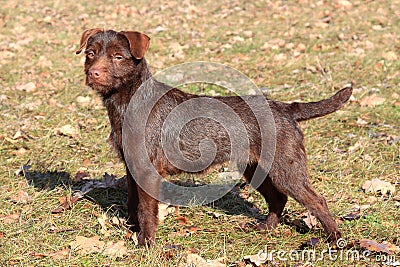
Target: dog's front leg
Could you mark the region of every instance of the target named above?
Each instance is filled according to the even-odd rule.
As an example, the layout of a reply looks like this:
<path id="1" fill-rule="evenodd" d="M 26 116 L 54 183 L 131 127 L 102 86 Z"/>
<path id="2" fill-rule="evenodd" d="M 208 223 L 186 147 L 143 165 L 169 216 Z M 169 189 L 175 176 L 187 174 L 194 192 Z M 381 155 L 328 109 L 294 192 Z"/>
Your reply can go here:
<path id="1" fill-rule="evenodd" d="M 137 184 L 127 166 L 126 168 L 126 175 L 128 190 L 128 199 L 127 203 L 128 215 L 128 223 L 131 231 L 135 232 L 139 232 L 140 230 L 138 218 L 138 211 L 139 197 L 138 193 Z"/>
<path id="2" fill-rule="evenodd" d="M 137 185 L 138 199 L 139 200 L 138 207 L 138 220 L 140 231 L 138 238 L 139 245 L 153 245 L 155 242 L 155 234 L 157 229 L 158 223 L 158 198 L 160 190 L 160 179 L 152 177 L 146 177 L 147 180 L 145 185 Z"/>

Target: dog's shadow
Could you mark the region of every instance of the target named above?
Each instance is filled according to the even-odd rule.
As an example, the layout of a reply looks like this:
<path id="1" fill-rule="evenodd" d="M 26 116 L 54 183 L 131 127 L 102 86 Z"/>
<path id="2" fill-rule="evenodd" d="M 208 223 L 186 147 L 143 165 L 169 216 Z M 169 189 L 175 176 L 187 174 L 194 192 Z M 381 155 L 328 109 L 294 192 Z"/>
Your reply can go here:
<path id="1" fill-rule="evenodd" d="M 85 179 L 84 182 L 72 179 L 70 173 L 62 171 L 48 171 L 32 170 L 29 168 L 23 169 L 23 174 L 28 183 L 33 186 L 38 190 L 45 190 L 50 191 L 60 189 L 74 192 L 78 192 L 86 185 L 91 182 L 95 183 L 101 180 L 99 179 Z M 107 187 L 97 187 L 84 194 L 84 198 L 98 205 L 106 212 L 115 212 L 119 216 L 127 218 L 128 214 L 126 205 L 127 197 L 127 192 L 126 187 L 120 186 L 119 188 Z M 243 184 L 239 184 L 230 192 L 229 192 L 220 198 L 205 205 L 229 215 L 241 215 L 252 218 L 259 219 L 264 217 L 264 215 L 258 212 L 253 203 L 240 196 L 241 195 L 237 192 Z M 178 185 L 188 188 L 198 186 L 189 182 L 182 183 Z M 125 178 L 120 178 L 119 181 L 124 181 Z"/>
<path id="2" fill-rule="evenodd" d="M 72 179 L 70 173 L 62 171 L 42 171 L 32 170 L 28 167 L 23 171 L 23 175 L 29 184 L 38 190 L 44 191 L 42 190 L 52 191 L 58 189 L 69 191 L 73 193 L 78 192 L 86 185 L 91 182 L 101 181 L 98 179 L 87 179 L 83 182 Z M 118 189 L 110 187 L 105 187 L 103 188 L 94 188 L 83 195 L 84 198 L 98 205 L 106 212 L 112 211 L 113 212 L 117 212 L 119 216 L 127 217 L 126 205 L 127 195 L 127 191 L 122 189 Z"/>

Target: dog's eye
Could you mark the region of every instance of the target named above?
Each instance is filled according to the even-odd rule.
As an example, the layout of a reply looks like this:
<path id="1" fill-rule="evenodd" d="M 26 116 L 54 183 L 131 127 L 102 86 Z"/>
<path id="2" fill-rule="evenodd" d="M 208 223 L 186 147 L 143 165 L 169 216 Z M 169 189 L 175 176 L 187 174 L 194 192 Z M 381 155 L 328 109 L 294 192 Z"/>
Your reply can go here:
<path id="1" fill-rule="evenodd" d="M 90 51 L 86 54 L 87 58 L 92 59 L 93 59 L 95 55 L 94 52 Z"/>
<path id="2" fill-rule="evenodd" d="M 123 58 L 124 57 L 118 54 L 116 54 L 115 56 L 114 54 L 114 59 L 118 61 L 122 60 Z"/>

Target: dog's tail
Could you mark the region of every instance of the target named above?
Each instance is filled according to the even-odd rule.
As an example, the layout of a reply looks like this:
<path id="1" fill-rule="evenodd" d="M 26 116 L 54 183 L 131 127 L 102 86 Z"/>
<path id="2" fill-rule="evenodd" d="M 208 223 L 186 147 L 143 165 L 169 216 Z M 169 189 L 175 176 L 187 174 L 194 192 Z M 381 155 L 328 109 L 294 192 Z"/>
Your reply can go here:
<path id="1" fill-rule="evenodd" d="M 353 88 L 353 83 L 343 88 L 330 98 L 315 102 L 302 103 L 296 102 L 289 104 L 288 108 L 296 121 L 302 121 L 327 115 L 339 109 L 348 101 L 352 94 Z"/>

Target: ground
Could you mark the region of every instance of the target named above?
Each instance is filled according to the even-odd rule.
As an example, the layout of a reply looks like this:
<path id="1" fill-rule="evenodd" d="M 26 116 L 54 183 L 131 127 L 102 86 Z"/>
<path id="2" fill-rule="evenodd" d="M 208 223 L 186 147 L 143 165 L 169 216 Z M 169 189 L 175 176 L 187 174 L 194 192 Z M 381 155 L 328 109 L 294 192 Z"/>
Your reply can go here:
<path id="1" fill-rule="evenodd" d="M 399 72 L 400 42 L 400 1 L 307 1 L 182 1 L 98 1 L 21 1 L 1 1 L 0 20 L 0 162 L 0 266 L 183 266 L 197 255 L 202 259 L 217 260 L 227 266 L 244 266 L 251 263 L 244 260 L 246 255 L 255 255 L 261 250 L 300 250 L 301 245 L 312 238 L 321 241 L 313 248 L 319 253 L 328 248 L 321 224 L 311 224 L 311 230 L 296 226 L 306 210 L 291 199 L 285 208 L 285 218 L 274 232 L 261 232 L 245 225 L 255 222 L 266 214 L 268 208 L 258 194 L 242 183 L 231 193 L 218 202 L 204 207 L 182 208 L 168 215 L 159 227 L 156 247 L 149 249 L 136 247 L 124 228 L 126 194 L 122 187 L 96 188 L 76 202 L 71 196 L 80 184 L 77 180 L 86 175 L 95 180 L 124 176 L 123 169 L 107 142 L 110 126 L 100 99 L 84 85 L 83 55 L 75 55 L 83 30 L 96 27 L 118 30 L 138 30 L 151 36 L 151 45 L 146 57 L 153 73 L 183 62 L 207 61 L 225 64 L 242 72 L 272 98 L 284 101 L 314 101 L 324 98 L 351 81 L 355 81 L 354 98 L 340 111 L 325 117 L 301 123 L 305 135 L 311 180 L 317 191 L 326 197 L 327 203 L 350 247 L 362 251 L 367 247 L 359 242 L 364 239 L 393 246 L 389 253 L 379 250 L 370 257 L 358 261 L 347 258 L 336 260 L 315 261 L 299 258 L 268 261 L 264 265 L 290 266 L 309 262 L 315 266 L 371 265 L 387 256 L 392 262 L 400 260 L 400 254 L 394 246 L 400 247 L 399 205 L 400 199 L 395 192 L 384 192 L 394 186 L 399 187 L 399 156 L 400 82 Z M 81 237 L 98 237 L 101 248 L 86 253 L 75 246 Z M 363 188 L 364 182 L 379 178 L 382 186 L 379 193 Z M 116 245 L 107 251 L 106 244 Z M 109 251 L 121 251 L 118 255 Z"/>

